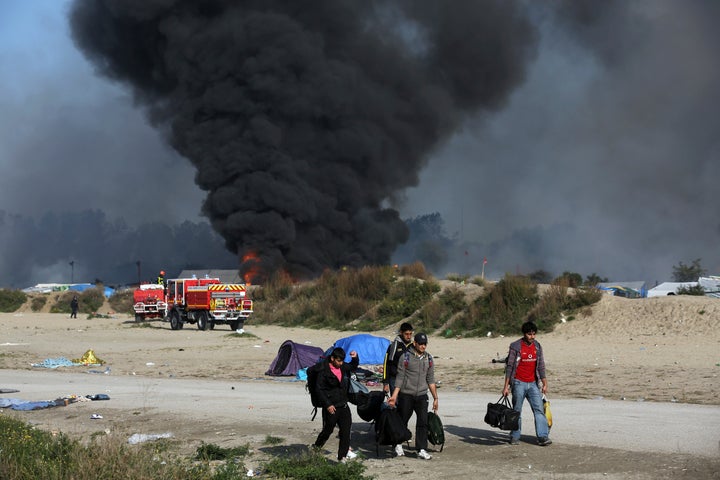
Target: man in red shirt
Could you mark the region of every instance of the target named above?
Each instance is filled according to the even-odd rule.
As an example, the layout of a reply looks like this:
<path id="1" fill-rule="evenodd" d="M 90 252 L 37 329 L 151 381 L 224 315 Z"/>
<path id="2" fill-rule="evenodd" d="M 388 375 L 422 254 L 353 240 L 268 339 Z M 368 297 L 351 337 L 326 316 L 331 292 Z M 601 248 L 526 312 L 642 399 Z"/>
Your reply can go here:
<path id="1" fill-rule="evenodd" d="M 523 337 L 510 344 L 507 360 L 506 375 L 502 395 L 507 397 L 512 388 L 512 399 L 513 409 L 518 412 L 522 412 L 523 403 L 526 398 L 532 407 L 538 444 L 542 446 L 550 445 L 548 421 L 545 416 L 542 398 L 547 390 L 544 356 L 540 343 L 535 340 L 537 328 L 533 322 L 527 321 L 521 327 Z M 520 418 L 518 430 L 511 431 L 509 443 L 513 445 L 519 444 L 522 425 L 522 418 Z"/>

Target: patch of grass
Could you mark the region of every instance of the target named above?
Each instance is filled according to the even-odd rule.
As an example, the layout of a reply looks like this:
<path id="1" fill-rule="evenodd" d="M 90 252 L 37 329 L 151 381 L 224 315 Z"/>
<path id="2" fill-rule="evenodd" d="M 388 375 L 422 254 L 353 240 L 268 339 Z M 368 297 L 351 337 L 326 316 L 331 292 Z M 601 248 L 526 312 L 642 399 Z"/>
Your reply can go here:
<path id="1" fill-rule="evenodd" d="M 149 321 L 146 321 L 138 323 L 136 322 L 131 325 L 130 324 L 130 328 L 136 328 L 155 329 L 162 329 L 162 327 L 155 325 L 154 325 Z"/>
<path id="2" fill-rule="evenodd" d="M 439 291 L 440 287 L 437 282 L 431 281 L 422 281 L 415 279 L 404 278 L 394 283 L 387 297 L 383 299 L 378 308 L 378 314 L 385 325 L 390 325 L 410 316 L 418 310 L 431 299 L 432 295 Z"/>
<path id="3" fill-rule="evenodd" d="M 274 459 L 264 465 L 264 472 L 276 478 L 283 478 L 299 480 L 315 480 L 319 479 L 328 480 L 368 480 L 372 477 L 362 475 L 367 468 L 361 462 L 351 461 L 346 464 L 340 464 L 330 461 L 319 453 L 307 453 L 302 455 Z"/>
<path id="4" fill-rule="evenodd" d="M 470 278 L 465 275 L 451 274 L 446 278 L 461 282 L 471 282 L 483 286 L 483 294 L 469 304 L 464 289 L 450 286 L 440 293 L 440 284 L 427 274 L 423 264 L 418 263 L 407 266 L 369 266 L 358 269 L 344 268 L 339 271 L 327 270 L 316 280 L 295 285 L 287 275 L 274 276 L 265 286 L 254 286 L 252 291 L 255 304 L 254 321 L 290 327 L 298 326 L 339 330 L 377 331 L 408 319 L 417 328 L 432 333 L 444 326 L 444 335 L 486 336 L 489 331 L 495 336 L 517 334 L 522 323 L 530 319 L 536 322 L 541 331 L 550 331 L 561 318 L 561 313 L 590 315 L 593 311 L 588 307 L 600 300 L 602 293 L 594 288 L 579 288 L 570 290 L 561 278 L 541 298 L 535 281 L 524 275 L 507 275 L 497 283 L 488 282 L 477 276 Z"/>
<path id="5" fill-rule="evenodd" d="M 256 335 L 252 333 L 247 332 L 247 331 L 241 334 L 242 333 L 237 333 L 236 331 L 232 331 L 234 332 L 225 335 L 226 337 L 233 338 L 249 338 L 256 339 L 260 338 Z"/>
<path id="6" fill-rule="evenodd" d="M 14 312 L 20 308 L 27 300 L 27 296 L 24 292 L 17 290 L 0 289 L 0 312 L 9 313 Z"/>
<path id="7" fill-rule="evenodd" d="M 467 280 L 471 277 L 467 274 L 448 273 L 446 276 L 446 279 L 454 282 L 463 283 L 467 281 Z"/>
<path id="8" fill-rule="evenodd" d="M 16 419 L 3 415 L 0 419 L 0 438 L 2 438 L 0 461 L 0 477 L 16 480 L 33 480 L 37 479 L 50 480 L 96 480 L 100 478 L 144 478 L 158 480 L 172 480 L 180 478 L 190 480 L 213 480 L 220 477 L 215 477 L 209 465 L 191 462 L 187 459 L 179 458 L 167 452 L 159 452 L 156 445 L 150 444 L 131 446 L 118 437 L 106 436 L 93 436 L 87 445 L 72 439 L 61 433 L 55 434 L 37 429 Z"/>
<path id="9" fill-rule="evenodd" d="M 254 318 L 262 318 L 263 323 L 287 326 L 304 326 L 314 328 L 332 328 L 343 330 L 350 328 L 349 324 L 373 308 L 388 294 L 396 277 L 396 271 L 390 266 L 381 267 L 363 267 L 359 269 L 343 269 L 339 271 L 326 270 L 317 280 L 297 285 L 291 285 L 285 277 L 271 279 L 268 286 L 258 287 L 252 291 L 255 304 Z"/>
<path id="10" fill-rule="evenodd" d="M 48 298 L 47 295 L 40 295 L 38 296 L 34 296 L 31 300 L 30 307 L 33 312 L 40 312 L 47 302 Z"/>
<path id="11" fill-rule="evenodd" d="M 133 295 L 133 290 L 128 289 L 128 290 L 117 291 L 110 296 L 108 300 L 109 304 L 115 312 L 119 313 L 123 313 L 127 314 L 134 315 L 134 311 L 133 306 L 134 302 Z"/>
<path id="12" fill-rule="evenodd" d="M 199 460 L 227 460 L 247 456 L 250 452 L 250 446 L 246 444 L 246 445 L 239 447 L 227 448 L 219 447 L 218 445 L 201 442 L 201 444 L 196 451 L 195 458 Z"/>
<path id="13" fill-rule="evenodd" d="M 280 437 L 276 437 L 271 435 L 267 435 L 264 441 L 265 446 L 266 445 L 278 445 L 284 442 L 284 439 Z"/>
<path id="14" fill-rule="evenodd" d="M 404 265 L 399 267 L 399 275 L 404 276 L 411 277 L 424 280 L 428 280 L 432 278 L 432 276 L 426 269 L 422 262 L 418 261 L 408 265 Z"/>
<path id="15" fill-rule="evenodd" d="M 517 334 L 520 330 L 521 325 L 526 319 L 528 314 L 538 301 L 537 284 L 523 276 L 507 275 L 501 280 L 486 290 L 485 294 L 479 297 L 470 305 L 466 313 L 460 316 L 453 324 L 453 330 L 466 336 L 484 336 L 489 332 L 495 335 L 505 334 L 503 335 Z"/>
<path id="16" fill-rule="evenodd" d="M 418 315 L 414 317 L 413 323 L 418 331 L 422 330 L 428 332 L 436 330 L 446 323 L 451 317 L 467 308 L 464 293 L 456 287 L 452 287 L 445 290 L 434 299 L 424 305 Z"/>

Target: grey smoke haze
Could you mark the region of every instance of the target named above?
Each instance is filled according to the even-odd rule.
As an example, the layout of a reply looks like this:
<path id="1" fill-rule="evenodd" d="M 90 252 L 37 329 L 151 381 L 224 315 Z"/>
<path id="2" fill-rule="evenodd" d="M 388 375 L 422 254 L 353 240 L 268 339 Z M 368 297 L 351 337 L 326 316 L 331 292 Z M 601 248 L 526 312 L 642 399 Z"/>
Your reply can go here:
<path id="1" fill-rule="evenodd" d="M 451 12 L 423 12 L 417 3 L 391 2 L 373 13 L 371 3 L 349 7 L 363 9 L 346 22 L 340 2 L 329 3 L 337 12 L 321 9 L 286 13 L 286 25 L 275 11 L 270 22 L 231 17 L 206 34 L 192 30 L 199 43 L 171 50 L 184 60 L 215 56 L 218 75 L 227 74 L 222 55 L 243 54 L 242 46 L 216 46 L 231 27 L 256 39 L 268 34 L 281 62 L 288 52 L 304 62 L 320 57 L 310 66 L 275 71 L 252 86 L 254 94 L 274 92 L 270 80 L 280 82 L 275 100 L 287 101 L 278 112 L 267 112 L 257 95 L 238 107 L 219 85 L 183 100 L 179 116 L 165 102 L 182 100 L 182 89 L 154 91 L 173 71 L 152 71 L 154 77 L 140 79 L 143 88 L 128 89 L 129 73 L 118 83 L 92 75 L 92 67 L 69 42 L 68 22 L 54 0 L 2 4 L 0 62 L 11 67 L 0 74 L 0 210 L 19 215 L 37 236 L 48 237 L 39 219 L 46 212 L 80 212 L 87 208 L 100 209 L 111 226 L 122 217 L 130 234 L 146 222 L 164 222 L 173 231 L 183 220 L 198 222 L 204 194 L 192 181 L 199 162 L 211 169 L 197 180 L 210 193 L 204 211 L 236 201 L 229 211 L 219 211 L 213 221 L 226 238 L 254 238 L 232 226 L 234 208 L 240 204 L 241 217 L 262 207 L 298 217 L 306 203 L 324 198 L 321 181 L 332 176 L 346 197 L 335 195 L 331 205 L 320 202 L 313 213 L 333 224 L 276 229 L 259 228 L 299 270 L 325 264 L 377 261 L 390 255 L 403 234 L 399 219 L 439 212 L 446 228 L 434 272 L 479 272 L 487 256 L 486 275 L 533 270 L 595 272 L 615 280 L 670 280 L 671 265 L 699 258 L 710 273 L 720 273 L 720 220 L 717 213 L 718 157 L 718 4 L 711 1 L 561 2 L 501 2 L 516 15 L 505 23 L 486 12 L 478 23 L 475 14 L 495 2 L 469 2 Z M 66 272 L 70 256 L 59 228 L 39 247 L 31 247 L 17 221 L 0 226 L 0 286 L 56 280 L 48 271 Z M 257 177 L 240 196 L 233 194 L 238 180 L 217 187 L 213 158 L 195 159 L 197 145 L 234 139 L 209 155 L 245 165 L 232 175 Z M 373 141 L 363 158 L 360 136 L 349 153 L 340 147 L 349 137 L 302 143 L 317 132 L 318 118 L 343 120 L 329 126 L 345 133 L 360 125 L 376 125 L 363 133 Z M 291 83 L 285 73 L 341 83 L 353 70 L 346 65 L 356 65 L 349 97 L 334 101 L 334 89 L 311 96 L 306 82 Z M 493 92 L 480 88 L 504 56 L 492 54 L 502 44 L 518 46 L 517 61 L 504 66 L 508 77 Z M 246 118 L 225 130 L 215 128 L 211 114 L 192 116 L 203 99 L 214 107 L 237 106 L 224 114 Z M 485 46 L 491 58 L 466 71 L 452 70 L 459 58 Z M 203 86 L 201 63 L 184 64 L 182 87 Z M 438 43 L 444 58 L 432 59 L 430 30 L 455 34 L 459 42 Z M 107 2 L 119 9 L 141 8 L 137 22 L 156 12 L 153 2 Z M 428 258 L 412 237 L 392 260 Z M 296 188 L 288 197 L 254 189 L 267 183 L 263 175 L 274 177 L 277 186 Z M 167 20 L 166 34 L 180 36 L 196 23 Z M 388 93 L 379 101 L 368 95 L 362 80 L 372 80 Z M 135 258 L 119 246 L 108 255 L 130 264 L 130 281 Z M 77 234 L 80 252 L 95 252 L 95 238 Z M 370 59 L 355 56 L 374 39 L 384 41 Z M 249 154 L 275 141 L 284 145 L 261 158 Z M 195 121 L 209 130 L 180 143 Z M 321 169 L 294 170 L 306 157 L 325 166 Z M 290 249 L 277 240 L 289 232 L 302 239 Z M 378 72 L 383 60 L 401 53 L 385 76 Z M 357 164 L 370 165 L 381 155 L 380 169 L 358 173 Z M 320 233 L 324 229 L 342 234 L 336 244 Z M 229 254 L 215 266 L 233 267 L 236 256 Z M 105 256 L 83 258 L 84 266 L 106 261 Z M 307 245 L 328 247 L 304 256 Z M 281 3 L 255 3 L 270 12 Z M 269 117 L 268 122 L 246 120 L 253 114 Z M 408 93 L 425 85 L 430 89 L 408 98 Z M 131 49 L 138 63 L 152 60 Z M 337 44 L 324 44 L 331 35 L 341 36 Z M 408 131 L 388 129 L 405 121 Z M 426 73 L 430 65 L 437 65 L 436 78 Z M 329 160 L 344 153 L 340 167 Z M 143 118 L 150 111 L 157 129 Z M 34 25 L 36 32 L 22 31 L 22 25 Z M 353 220 L 326 215 L 337 211 Z M 518 44 L 517 31 L 529 35 Z M 332 230 L 343 220 L 349 228 Z M 375 31 L 393 33 L 373 38 Z"/>

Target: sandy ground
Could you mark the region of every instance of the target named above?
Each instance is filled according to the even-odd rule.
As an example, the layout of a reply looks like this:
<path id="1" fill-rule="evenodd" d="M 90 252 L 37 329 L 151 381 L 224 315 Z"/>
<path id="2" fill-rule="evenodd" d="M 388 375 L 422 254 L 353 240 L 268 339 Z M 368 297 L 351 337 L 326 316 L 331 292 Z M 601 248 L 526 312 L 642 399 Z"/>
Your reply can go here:
<path id="1" fill-rule="evenodd" d="M 355 415 L 352 444 L 361 452 L 369 474 L 382 478 L 419 474 L 437 478 L 518 478 L 720 478 L 720 328 L 720 299 L 672 297 L 637 300 L 606 297 L 587 315 L 559 325 L 554 332 L 537 336 L 546 351 L 549 387 L 555 421 L 552 447 L 535 446 L 532 424 L 527 421 L 520 447 L 505 445 L 505 434 L 482 423 L 486 403 L 499 397 L 502 386 L 501 366 L 490 361 L 506 354 L 508 344 L 517 337 L 468 339 L 430 337 L 429 351 L 435 356 L 440 390 L 440 413 L 446 426 L 447 444 L 429 463 L 412 457 L 392 459 L 385 450 L 377 457 L 370 427 Z M 128 315 L 105 319 L 71 319 L 59 314 L 21 312 L 0 315 L 0 388 L 20 390 L 0 397 L 41 401 L 68 395 L 109 394 L 110 401 L 73 403 L 68 406 L 25 412 L 4 409 L 2 414 L 16 416 L 50 430 L 58 430 L 84 439 L 99 431 L 128 437 L 134 433 L 172 432 L 178 452 L 192 452 L 202 441 L 223 446 L 251 445 L 255 451 L 245 462 L 255 468 L 269 455 L 301 450 L 315 439 L 320 422 L 309 422 L 310 407 L 301 382 L 264 376 L 281 343 L 288 339 L 325 348 L 351 333 L 260 325 L 259 317 L 246 323 L 246 335 L 236 336 L 225 325 L 204 333 L 189 325 L 177 332 L 161 321 L 137 324 Z M 89 367 L 38 368 L 30 366 L 51 357 L 78 358 L 91 348 L 109 369 Z M 273 447 L 263 444 L 267 434 L 283 438 L 283 444 Z M 334 458 L 335 439 L 328 441 L 328 458 Z M 391 329 L 373 334 L 393 338 Z M 100 413 L 104 419 L 90 420 L 91 413 Z"/>

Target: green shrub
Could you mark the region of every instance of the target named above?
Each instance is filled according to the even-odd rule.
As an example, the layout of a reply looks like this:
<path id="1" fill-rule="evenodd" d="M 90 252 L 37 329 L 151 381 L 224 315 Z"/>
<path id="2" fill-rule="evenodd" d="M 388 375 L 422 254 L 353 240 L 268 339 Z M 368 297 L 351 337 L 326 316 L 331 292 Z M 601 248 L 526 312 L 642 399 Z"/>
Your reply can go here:
<path id="1" fill-rule="evenodd" d="M 467 274 L 448 273 L 446 276 L 447 280 L 459 283 L 463 283 L 467 281 L 471 277 Z"/>
<path id="2" fill-rule="evenodd" d="M 464 293 L 456 287 L 452 287 L 447 289 L 422 307 L 420 312 L 413 321 L 416 330 L 422 330 L 428 332 L 436 330 L 442 326 L 454 315 L 466 309 L 467 305 Z"/>
<path id="3" fill-rule="evenodd" d="M 423 281 L 415 279 L 406 278 L 400 280 L 393 285 L 389 294 L 380 304 L 378 308 L 378 316 L 388 325 L 410 316 L 423 305 L 431 299 L 432 295 L 440 290 L 440 286 L 435 281 Z"/>
<path id="4" fill-rule="evenodd" d="M 358 269 L 344 269 L 340 271 L 326 270 L 317 280 L 293 286 L 281 277 L 272 278 L 266 286 L 259 287 L 252 292 L 255 303 L 255 318 L 262 318 L 264 323 L 277 324 L 288 326 L 304 326 L 322 328 L 348 329 L 350 324 L 378 303 L 390 290 L 395 274 L 391 267 L 365 267 Z"/>
<path id="5" fill-rule="evenodd" d="M 133 304 L 134 304 L 133 294 L 133 290 L 124 290 L 122 291 L 117 291 L 109 297 L 108 302 L 112 309 L 117 313 L 134 314 Z"/>
<path id="6" fill-rule="evenodd" d="M 201 441 L 201 445 L 197 448 L 195 457 L 199 460 L 229 460 L 234 458 L 247 456 L 250 452 L 250 446 L 246 444 L 246 445 L 240 447 L 226 448 L 221 447 L 215 444 L 208 444 Z"/>
<path id="7" fill-rule="evenodd" d="M 20 308 L 27 300 L 27 296 L 24 292 L 17 290 L 0 289 L 0 312 L 11 313 L 9 312 L 14 312 Z"/>
<path id="8" fill-rule="evenodd" d="M 529 312 L 535 305 L 537 301 L 537 285 L 526 277 L 520 276 L 507 275 L 498 282 L 470 305 L 466 314 L 459 317 L 453 324 L 453 329 L 458 333 L 462 332 L 466 336 L 479 336 L 491 332 L 496 335 L 502 334 L 507 335 L 518 333 Z"/>
<path id="9" fill-rule="evenodd" d="M 160 450 L 158 444 L 133 447 L 118 438 L 101 435 L 94 435 L 87 445 L 71 439 L 62 433 L 55 435 L 29 425 L 3 414 L 0 418 L 0 451 L 0 478 L 18 480 L 65 480 L 69 479 L 80 480 L 148 478 L 156 480 L 172 480 L 180 478 L 188 480 L 210 480 L 224 478 L 214 476 L 208 464 L 191 464 L 188 459 L 176 458 L 170 453 L 171 449 Z"/>
<path id="10" fill-rule="evenodd" d="M 428 280 L 432 278 L 432 275 L 426 270 L 425 265 L 421 262 L 418 261 L 411 264 L 402 266 L 399 267 L 399 274 L 402 276 L 406 276 L 424 280 Z"/>
<path id="11" fill-rule="evenodd" d="M 694 285 L 692 286 L 683 286 L 678 289 L 677 292 L 678 295 L 705 296 L 705 291 L 703 287 L 699 285 Z"/>
<path id="12" fill-rule="evenodd" d="M 45 305 L 47 303 L 48 297 L 47 295 L 41 295 L 37 296 L 34 296 L 31 301 L 30 307 L 33 312 L 38 312 L 42 310 L 42 309 Z"/>

